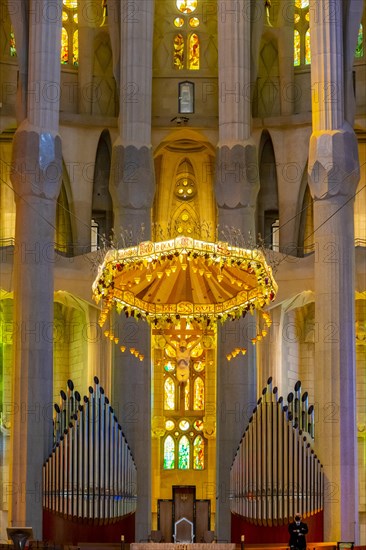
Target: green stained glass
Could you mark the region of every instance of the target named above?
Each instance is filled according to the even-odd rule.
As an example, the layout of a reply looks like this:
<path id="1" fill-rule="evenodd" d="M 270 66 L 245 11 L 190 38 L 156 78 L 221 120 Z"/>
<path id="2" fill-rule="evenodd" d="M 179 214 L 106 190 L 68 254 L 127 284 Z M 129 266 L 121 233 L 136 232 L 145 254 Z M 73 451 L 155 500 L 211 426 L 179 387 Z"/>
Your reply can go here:
<path id="1" fill-rule="evenodd" d="M 174 440 L 171 436 L 167 436 L 164 443 L 164 459 L 163 468 L 166 469 L 174 469 L 175 467 L 175 445 Z"/>
<path id="2" fill-rule="evenodd" d="M 78 37 L 78 30 L 76 30 L 73 34 L 73 64 L 74 66 L 78 66 L 79 56 Z"/>
<path id="3" fill-rule="evenodd" d="M 164 366 L 164 370 L 168 372 L 170 372 L 174 371 L 175 367 L 175 365 L 170 361 L 168 361 Z"/>
<path id="4" fill-rule="evenodd" d="M 357 44 L 355 52 L 355 57 L 358 58 L 363 58 L 364 54 L 363 39 L 363 25 L 361 24 L 360 23 L 358 35 Z"/>
<path id="5" fill-rule="evenodd" d="M 190 380 L 188 379 L 185 386 L 184 390 L 185 400 L 185 410 L 189 410 L 190 408 Z"/>
<path id="6" fill-rule="evenodd" d="M 204 441 L 202 436 L 198 435 L 195 439 L 193 445 L 193 468 L 197 470 L 201 470 L 204 469 Z"/>
<path id="7" fill-rule="evenodd" d="M 294 66 L 300 66 L 300 34 L 298 30 L 295 30 L 294 33 Z"/>
<path id="8" fill-rule="evenodd" d="M 204 408 L 204 383 L 201 377 L 197 377 L 194 382 L 194 400 L 193 409 L 196 410 L 203 410 Z"/>
<path id="9" fill-rule="evenodd" d="M 174 68 L 180 70 L 184 68 L 184 39 L 182 35 L 178 34 L 179 35 L 176 35 L 174 39 L 173 54 L 173 60 Z"/>
<path id="10" fill-rule="evenodd" d="M 195 33 L 194 33 L 190 35 L 189 40 L 189 64 L 188 68 L 191 70 L 198 70 L 199 68 L 199 60 L 200 56 L 199 47 L 199 39 L 197 34 Z"/>
<path id="11" fill-rule="evenodd" d="M 310 30 L 309 28 L 306 32 L 305 37 L 305 64 L 307 64 L 307 65 L 311 63 L 311 59 L 310 40 Z"/>
<path id="12" fill-rule="evenodd" d="M 165 381 L 164 386 L 164 409 L 167 410 L 174 410 L 175 408 L 175 386 L 174 381 L 171 377 L 167 377 Z"/>
<path id="13" fill-rule="evenodd" d="M 67 30 L 63 27 L 62 26 L 61 41 L 61 63 L 63 64 L 67 64 L 69 60 L 69 51 L 68 38 L 68 34 Z"/>
<path id="14" fill-rule="evenodd" d="M 178 452 L 179 450 L 178 459 L 178 468 L 181 469 L 189 469 L 190 455 L 190 450 L 189 441 L 187 437 L 188 436 L 182 436 L 180 440 L 179 441 L 179 445 Z"/>

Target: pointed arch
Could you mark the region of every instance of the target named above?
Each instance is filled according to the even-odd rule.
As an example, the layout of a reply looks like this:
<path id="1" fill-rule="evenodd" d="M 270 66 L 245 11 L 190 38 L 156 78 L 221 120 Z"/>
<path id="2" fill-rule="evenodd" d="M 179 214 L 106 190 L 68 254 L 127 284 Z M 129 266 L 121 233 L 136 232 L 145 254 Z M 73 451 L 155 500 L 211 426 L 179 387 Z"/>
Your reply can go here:
<path id="1" fill-rule="evenodd" d="M 174 379 L 170 376 L 167 376 L 164 383 L 164 410 L 175 410 L 176 390 Z"/>
<path id="2" fill-rule="evenodd" d="M 199 376 L 197 377 L 196 377 L 194 381 L 193 398 L 193 409 L 196 410 L 204 410 L 205 404 L 205 387 L 203 379 Z"/>
<path id="3" fill-rule="evenodd" d="M 163 468 L 166 469 L 174 469 L 175 467 L 175 442 L 172 436 L 168 435 L 165 439 L 164 443 L 163 460 Z"/>
<path id="4" fill-rule="evenodd" d="M 193 469 L 198 470 L 203 470 L 205 466 L 204 456 L 205 452 L 205 443 L 203 438 L 200 434 L 194 439 L 193 446 Z"/>
<path id="5" fill-rule="evenodd" d="M 112 199 L 109 190 L 109 183 L 111 160 L 111 141 L 109 133 L 106 129 L 102 133 L 99 140 L 96 153 L 93 183 L 91 222 L 91 247 L 93 251 L 101 246 L 103 238 L 109 239 L 113 225 L 113 208 Z"/>
<path id="6" fill-rule="evenodd" d="M 257 231 L 262 237 L 265 247 L 279 250 L 279 233 L 277 228 L 279 217 L 279 209 L 278 188 L 276 166 L 275 155 L 272 140 L 269 132 L 265 130 L 262 134 L 259 149 L 259 164 L 260 186 L 257 201 Z"/>
<path id="7" fill-rule="evenodd" d="M 188 438 L 185 434 L 179 439 L 178 448 L 178 468 L 181 469 L 189 469 L 190 463 L 190 443 Z"/>

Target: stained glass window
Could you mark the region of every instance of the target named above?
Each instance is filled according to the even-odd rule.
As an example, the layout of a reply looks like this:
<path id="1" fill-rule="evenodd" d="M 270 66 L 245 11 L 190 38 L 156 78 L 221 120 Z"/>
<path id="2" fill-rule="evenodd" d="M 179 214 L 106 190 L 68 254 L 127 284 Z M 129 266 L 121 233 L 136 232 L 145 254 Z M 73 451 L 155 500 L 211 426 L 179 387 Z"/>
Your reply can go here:
<path id="1" fill-rule="evenodd" d="M 163 464 L 164 469 L 174 469 L 175 467 L 175 443 L 173 437 L 169 435 L 169 436 L 166 437 L 164 444 L 164 466 Z"/>
<path id="2" fill-rule="evenodd" d="M 184 24 L 184 19 L 181 17 L 176 17 L 174 20 L 174 25 L 178 28 L 182 27 Z"/>
<path id="3" fill-rule="evenodd" d="M 199 19 L 197 17 L 193 17 L 189 19 L 189 25 L 193 28 L 195 28 L 199 26 Z"/>
<path id="4" fill-rule="evenodd" d="M 178 9 L 181 13 L 189 14 L 195 11 L 197 7 L 198 0 L 176 0 L 176 5 Z"/>
<path id="5" fill-rule="evenodd" d="M 190 408 L 190 381 L 189 378 L 186 382 L 185 389 L 184 387 L 185 401 L 185 410 L 189 410 Z"/>
<path id="6" fill-rule="evenodd" d="M 355 52 L 355 57 L 358 58 L 358 59 L 363 57 L 364 55 L 363 36 L 363 25 L 361 24 L 360 23 L 358 35 L 357 44 Z"/>
<path id="7" fill-rule="evenodd" d="M 167 377 L 164 384 L 164 409 L 167 410 L 174 410 L 175 408 L 175 385 L 174 381 L 171 377 Z"/>
<path id="8" fill-rule="evenodd" d="M 197 377 L 194 382 L 194 398 L 193 409 L 196 410 L 203 410 L 204 408 L 204 383 L 201 377 Z"/>
<path id="9" fill-rule="evenodd" d="M 78 39 L 78 30 L 76 30 L 73 34 L 73 65 L 76 66 L 78 65 L 79 58 Z"/>
<path id="10" fill-rule="evenodd" d="M 187 436 L 182 436 L 179 441 L 178 452 L 178 468 L 181 469 L 189 469 L 190 455 L 190 447 L 189 440 Z"/>
<path id="11" fill-rule="evenodd" d="M 189 64 L 188 68 L 191 70 L 198 70 L 199 68 L 199 39 L 197 34 L 196 33 L 192 33 L 189 38 Z"/>
<path id="12" fill-rule="evenodd" d="M 167 420 L 165 424 L 165 426 L 166 430 L 170 431 L 174 429 L 175 425 L 175 423 L 171 420 Z"/>
<path id="13" fill-rule="evenodd" d="M 305 34 L 305 64 L 309 64 L 311 63 L 311 59 L 310 40 L 310 29 L 308 29 Z"/>
<path id="14" fill-rule="evenodd" d="M 68 64 L 69 58 L 69 52 L 68 33 L 64 26 L 63 28 L 62 26 L 61 41 L 61 63 L 64 64 Z"/>
<path id="15" fill-rule="evenodd" d="M 63 0 L 62 23 L 63 24 L 61 38 L 61 64 L 71 67 L 77 67 L 79 60 L 78 32 L 77 27 L 78 20 L 77 9 L 77 0 Z"/>
<path id="16" fill-rule="evenodd" d="M 310 38 L 310 32 L 309 23 L 310 19 L 309 12 L 309 0 L 295 0 L 294 25 L 294 67 L 302 67 L 311 63 Z"/>
<path id="17" fill-rule="evenodd" d="M 179 428 L 183 431 L 187 431 L 189 429 L 190 425 L 188 421 L 186 420 L 181 420 L 179 423 Z"/>
<path id="18" fill-rule="evenodd" d="M 195 439 L 193 445 L 193 468 L 197 470 L 201 470 L 204 469 L 204 441 L 202 436 L 198 435 Z"/>
<path id="19" fill-rule="evenodd" d="M 183 35 L 179 34 L 175 36 L 174 41 L 174 56 L 173 58 L 174 68 L 180 70 L 184 68 L 184 40 Z"/>
<path id="20" fill-rule="evenodd" d="M 17 55 L 16 47 L 15 36 L 13 28 L 11 26 L 10 33 L 10 56 L 12 57 L 16 57 Z"/>

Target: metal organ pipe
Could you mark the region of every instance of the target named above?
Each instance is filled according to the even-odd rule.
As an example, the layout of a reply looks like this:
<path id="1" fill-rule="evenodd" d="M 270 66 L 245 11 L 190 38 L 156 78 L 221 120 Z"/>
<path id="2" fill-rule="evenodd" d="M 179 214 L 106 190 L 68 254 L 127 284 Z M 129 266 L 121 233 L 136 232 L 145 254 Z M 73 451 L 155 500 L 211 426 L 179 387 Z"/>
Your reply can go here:
<path id="1" fill-rule="evenodd" d="M 288 394 L 286 405 L 275 386 L 272 390 L 272 378 L 270 378 L 259 399 L 238 447 L 231 469 L 231 508 L 233 512 L 241 515 L 257 525 L 284 525 L 298 510 L 305 518 L 323 508 L 323 497 L 324 479 L 322 467 L 313 449 L 314 419 L 314 408 L 308 405 L 308 393 L 301 394 L 301 381 L 296 382 L 293 393 Z"/>
<path id="2" fill-rule="evenodd" d="M 43 506 L 51 511 L 60 513 L 65 516 L 86 519 L 114 520 L 122 516 L 128 511 L 134 511 L 136 506 L 136 469 L 130 449 L 124 436 L 120 425 L 97 377 L 94 377 L 94 388 L 89 386 L 89 395 L 82 398 L 75 389 L 73 383 L 70 379 L 67 384 L 67 394 L 61 389 L 60 405 L 55 404 L 54 429 L 54 448 L 43 467 Z"/>

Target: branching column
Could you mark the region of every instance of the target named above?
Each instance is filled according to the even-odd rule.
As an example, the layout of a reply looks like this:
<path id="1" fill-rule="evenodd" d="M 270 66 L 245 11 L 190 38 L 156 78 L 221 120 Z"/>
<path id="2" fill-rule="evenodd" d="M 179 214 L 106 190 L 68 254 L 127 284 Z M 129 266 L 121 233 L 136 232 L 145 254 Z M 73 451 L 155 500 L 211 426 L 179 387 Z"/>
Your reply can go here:
<path id="1" fill-rule="evenodd" d="M 255 228 L 254 211 L 259 186 L 256 147 L 251 138 L 250 81 L 250 2 L 229 2 L 225 0 L 218 0 L 219 99 L 219 140 L 217 154 L 216 181 L 216 196 L 219 218 L 219 238 L 223 238 L 222 232 L 230 228 L 239 232 L 249 241 L 255 238 Z M 226 324 L 220 328 L 218 336 L 217 393 L 217 475 L 216 528 L 219 539 L 230 540 L 230 503 L 229 498 L 230 476 L 230 467 L 245 424 L 249 417 L 256 401 L 255 358 L 251 343 L 247 355 L 238 357 L 229 364 L 226 357 L 235 347 L 244 347 L 255 333 L 255 319 L 251 317 L 248 324 L 247 319 Z"/>
<path id="2" fill-rule="evenodd" d="M 12 419 L 12 451 L 11 470 L 12 488 L 10 512 L 10 526 L 32 526 L 35 539 L 42 539 L 42 465 L 52 447 L 52 423 L 53 343 L 53 279 L 56 200 L 60 191 L 61 161 L 61 143 L 58 132 L 60 76 L 61 0 L 30 0 L 27 14 L 23 13 L 23 32 L 29 33 L 29 44 L 26 71 L 28 75 L 26 115 L 15 133 L 11 177 L 15 192 L 16 208 L 16 220 L 14 262 L 14 393 L 14 415 Z"/>
<path id="3" fill-rule="evenodd" d="M 310 4 L 310 16 L 312 59 L 311 69 L 312 89 L 313 131 L 310 142 L 309 161 L 309 182 L 314 199 L 315 260 L 314 273 L 315 295 L 315 319 L 320 336 L 315 343 L 316 382 L 315 391 L 315 401 L 319 408 L 316 429 L 316 449 L 325 471 L 325 540 L 358 540 L 358 493 L 355 401 L 356 397 L 355 372 L 354 295 L 354 195 L 359 177 L 359 167 L 356 137 L 350 124 L 345 118 L 344 83 L 343 4 L 341 0 L 313 0 Z"/>
<path id="4" fill-rule="evenodd" d="M 117 3 L 120 10 L 121 31 L 120 52 L 120 99 L 119 136 L 113 147 L 110 187 L 114 205 L 114 226 L 117 237 L 121 231 L 128 234 L 135 243 L 140 240 L 150 238 L 151 230 L 151 210 L 155 189 L 155 185 L 151 141 L 151 109 L 153 21 L 154 7 L 154 0 L 141 0 L 128 4 L 128 12 L 124 2 Z M 151 529 L 151 366 L 150 329 L 144 322 L 138 323 L 118 317 L 116 321 L 116 328 L 122 342 L 127 348 L 134 347 L 145 357 L 142 363 L 128 352 L 123 354 L 117 349 L 115 354 L 112 389 L 114 393 L 113 400 L 119 404 L 124 431 L 134 456 L 137 467 L 137 486 L 138 502 L 135 531 L 136 540 L 147 539 Z"/>

